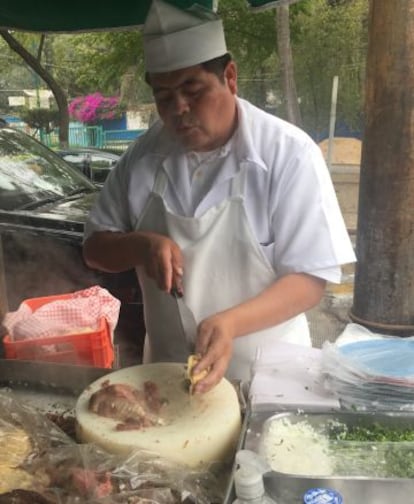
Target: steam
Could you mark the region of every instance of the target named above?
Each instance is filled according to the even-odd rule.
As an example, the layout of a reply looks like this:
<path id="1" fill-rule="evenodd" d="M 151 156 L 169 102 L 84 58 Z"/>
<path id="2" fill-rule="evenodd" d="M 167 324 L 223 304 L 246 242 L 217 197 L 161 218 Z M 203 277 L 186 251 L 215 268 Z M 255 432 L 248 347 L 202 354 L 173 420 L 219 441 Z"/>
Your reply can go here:
<path id="1" fill-rule="evenodd" d="M 5 273 L 6 277 L 6 291 L 9 311 L 16 310 L 23 299 L 66 293 L 85 288 L 100 283 L 99 275 L 84 264 L 82 257 L 80 244 L 76 246 L 67 242 L 40 236 L 14 233 L 3 237 Z"/>

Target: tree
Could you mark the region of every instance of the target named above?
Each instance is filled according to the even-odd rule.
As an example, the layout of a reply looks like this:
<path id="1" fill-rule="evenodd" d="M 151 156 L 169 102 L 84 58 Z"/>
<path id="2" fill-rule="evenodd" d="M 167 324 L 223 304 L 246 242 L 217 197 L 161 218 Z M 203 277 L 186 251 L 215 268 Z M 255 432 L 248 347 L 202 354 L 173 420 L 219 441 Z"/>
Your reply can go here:
<path id="1" fill-rule="evenodd" d="M 297 20 L 299 29 L 293 43 L 293 54 L 304 128 L 317 139 L 325 138 L 329 122 L 332 81 L 335 75 L 339 75 L 339 87 L 337 111 L 337 124 L 344 124 L 351 130 L 361 130 L 362 120 L 363 85 L 365 78 L 366 49 L 368 32 L 367 21 L 368 4 L 366 0 L 349 0 L 345 2 L 336 2 L 333 7 L 325 0 L 313 0 L 307 6 L 306 10 L 299 14 Z"/>
<path id="2" fill-rule="evenodd" d="M 67 98 L 65 92 L 47 69 L 43 66 L 41 61 L 45 38 L 44 34 L 39 35 L 39 42 L 37 50 L 37 55 L 35 56 L 30 52 L 6 29 L 0 29 L 0 36 L 5 40 L 9 47 L 21 57 L 36 73 L 48 86 L 54 95 L 59 112 L 59 142 L 62 147 L 67 147 L 68 143 L 68 135 L 69 119 Z"/>
<path id="3" fill-rule="evenodd" d="M 303 127 L 315 137 L 322 135 L 329 122 L 331 88 L 333 75 L 339 75 L 338 121 L 354 127 L 360 127 L 367 27 L 366 22 L 367 0 L 343 0 L 331 2 L 327 0 L 299 0 L 289 6 L 289 15 L 273 7 L 258 12 L 251 10 L 245 0 L 220 0 L 218 6 L 224 24 L 228 48 L 235 58 L 239 71 L 239 95 L 261 107 L 299 124 L 299 104 Z M 141 104 L 153 102 L 151 90 L 145 82 L 141 31 L 133 30 L 76 34 L 53 34 L 39 39 L 39 35 L 6 32 L 9 37 L 15 38 L 22 48 L 38 46 L 37 56 L 32 56 L 30 68 L 35 71 L 43 69 L 45 82 L 68 100 L 98 92 L 106 96 L 118 95 L 130 111 Z M 11 60 L 0 54 L 1 65 L 7 69 L 7 77 L 11 76 Z M 4 76 L 0 76 L 0 89 L 7 87 Z M 13 67 L 20 75 L 22 65 Z M 293 58 L 295 74 L 289 56 L 289 50 Z M 284 111 L 279 104 L 290 104 Z M 30 83 L 31 75 L 27 70 L 26 77 Z M 26 51 L 30 55 L 35 54 L 32 48 Z M 67 106 L 59 106 L 60 110 L 67 111 Z M 281 24 L 277 30 L 276 15 Z"/>
<path id="4" fill-rule="evenodd" d="M 1 70 L 0 77 L 0 109 L 1 113 L 6 114 L 10 112 L 8 98 L 11 96 L 21 96 L 20 89 L 30 89 L 36 76 L 31 68 L 21 64 L 21 58 L 15 53 L 11 51 L 5 41 L 0 36 L 0 66 Z"/>
<path id="5" fill-rule="evenodd" d="M 276 48 L 275 43 L 276 37 L 273 11 L 253 12 L 244 0 L 219 0 L 218 11 L 223 20 L 226 37 L 227 47 L 234 57 L 239 69 L 239 95 L 266 109 L 268 92 L 277 88 L 276 76 L 274 69 Z"/>
<path id="6" fill-rule="evenodd" d="M 59 119 L 60 115 L 58 110 L 54 109 L 48 109 L 40 108 L 30 109 L 24 108 L 20 113 L 21 119 L 31 127 L 37 130 L 42 130 L 47 133 L 51 133 L 56 125 L 59 123 Z"/>
<path id="7" fill-rule="evenodd" d="M 143 101 L 151 101 L 152 97 L 144 78 L 141 34 L 139 30 L 120 32 L 98 32 L 79 34 L 47 35 L 49 36 L 20 33 L 12 34 L 6 30 L 0 30 L 0 34 L 12 50 L 27 63 L 30 68 L 48 85 L 54 95 L 60 115 L 59 128 L 59 139 L 62 146 L 67 144 L 69 119 L 68 110 L 68 97 L 91 94 L 99 91 L 105 94 L 121 94 L 121 101 L 132 109 Z M 37 54 L 33 55 L 26 47 L 37 45 Z M 46 54 L 49 58 L 44 62 Z"/>
<path id="8" fill-rule="evenodd" d="M 300 126 L 302 124 L 297 94 L 294 73 L 292 53 L 290 39 L 290 33 L 289 4 L 283 4 L 276 7 L 277 44 L 280 64 L 280 71 L 282 78 L 282 102 L 284 105 L 286 117 L 288 121 Z"/>
<path id="9" fill-rule="evenodd" d="M 121 95 L 121 101 L 127 105 L 128 109 L 135 109 L 140 103 L 152 101 L 152 95 L 148 86 L 144 80 L 144 68 L 141 31 L 137 30 L 130 31 L 98 32 L 70 35 L 59 35 L 54 38 L 53 48 L 55 57 L 61 64 L 56 69 L 56 74 L 61 82 L 66 81 L 69 97 L 92 94 L 98 91 L 105 95 Z"/>
<path id="10" fill-rule="evenodd" d="M 269 94 L 273 96 L 284 105 L 283 110 L 278 111 L 279 115 L 285 116 L 290 121 L 297 124 L 301 123 L 293 66 L 291 47 L 291 39 L 295 40 L 300 32 L 300 27 L 296 21 L 299 14 L 306 10 L 307 6 L 311 0 L 289 0 L 289 4 L 282 4 L 274 10 L 274 3 L 270 3 L 264 10 L 251 10 L 243 0 L 219 0 L 219 12 L 223 18 L 228 47 L 235 57 L 239 67 L 239 93 L 264 109 L 268 107 Z"/>

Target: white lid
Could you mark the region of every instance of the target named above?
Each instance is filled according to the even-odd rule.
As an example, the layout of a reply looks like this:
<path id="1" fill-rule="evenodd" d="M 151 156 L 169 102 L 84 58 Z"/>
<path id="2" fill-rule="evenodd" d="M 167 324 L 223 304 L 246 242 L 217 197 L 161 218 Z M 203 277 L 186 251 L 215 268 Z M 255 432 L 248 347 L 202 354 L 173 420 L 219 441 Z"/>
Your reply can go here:
<path id="1" fill-rule="evenodd" d="M 145 67 L 147 72 L 154 73 L 161 73 L 185 68 L 202 63 L 211 59 L 224 55 L 227 51 L 222 22 L 212 11 L 197 6 L 185 11 L 178 8 L 161 0 L 153 0 L 143 28 L 143 36 Z"/>
<path id="2" fill-rule="evenodd" d="M 251 467 L 255 470 L 262 475 L 267 472 L 271 471 L 271 467 L 262 456 L 251 450 L 241 449 L 236 452 L 235 459 L 236 465 L 239 467 Z"/>
<path id="3" fill-rule="evenodd" d="M 262 497 L 265 492 L 262 474 L 251 466 L 245 467 L 242 466 L 235 471 L 234 478 L 235 492 L 238 499 L 245 500 L 253 500 Z"/>
<path id="4" fill-rule="evenodd" d="M 303 497 L 303 504 L 343 504 L 343 500 L 341 495 L 337 491 L 330 488 L 323 488 L 315 487 L 317 488 L 312 488 L 306 491 Z"/>

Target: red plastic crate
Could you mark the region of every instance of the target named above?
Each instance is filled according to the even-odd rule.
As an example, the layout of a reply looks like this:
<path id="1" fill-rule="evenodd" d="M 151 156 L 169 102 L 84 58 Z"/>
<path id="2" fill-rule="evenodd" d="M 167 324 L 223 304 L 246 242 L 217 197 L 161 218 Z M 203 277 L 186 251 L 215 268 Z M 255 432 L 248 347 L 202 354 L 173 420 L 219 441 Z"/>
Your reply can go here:
<path id="1" fill-rule="evenodd" d="M 93 332 L 77 333 L 60 336 L 17 341 L 13 342 L 7 334 L 3 339 L 4 348 L 6 358 L 11 359 L 30 360 L 63 363 L 81 365 L 88 365 L 96 367 L 111 368 L 114 360 L 114 350 L 111 338 L 110 330 L 106 320 L 103 316 L 99 322 L 99 329 Z M 26 299 L 24 302 L 34 311 L 45 304 L 49 303 L 56 300 L 68 299 L 72 297 L 72 294 L 64 294 L 51 296 Z M 51 350 L 49 345 L 56 345 L 55 349 Z"/>

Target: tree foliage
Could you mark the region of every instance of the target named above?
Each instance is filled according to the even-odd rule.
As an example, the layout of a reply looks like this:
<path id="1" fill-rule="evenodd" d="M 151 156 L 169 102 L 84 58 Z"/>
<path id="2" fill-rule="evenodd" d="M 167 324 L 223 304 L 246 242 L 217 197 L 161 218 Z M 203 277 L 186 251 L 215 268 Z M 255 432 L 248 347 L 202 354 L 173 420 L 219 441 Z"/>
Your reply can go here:
<path id="1" fill-rule="evenodd" d="M 350 129 L 360 130 L 362 126 L 362 107 L 366 52 L 368 32 L 367 27 L 368 1 L 364 0 L 352 0 L 330 3 L 325 0 L 312 0 L 306 13 L 302 13 L 297 20 L 301 32 L 295 42 L 293 50 L 295 65 L 296 80 L 301 101 L 301 107 L 304 127 L 318 139 L 325 136 L 328 128 L 331 103 L 331 93 L 333 77 L 338 74 L 339 84 L 337 111 L 337 126 L 345 125 Z"/>
<path id="2" fill-rule="evenodd" d="M 41 129 L 45 131 L 46 133 L 50 133 L 54 128 L 58 126 L 59 122 L 59 111 L 56 109 L 34 108 L 34 109 L 23 108 L 20 112 L 20 116 L 23 121 L 29 125 L 29 127 L 39 130 Z"/>
<path id="3" fill-rule="evenodd" d="M 137 30 L 125 31 L 101 32 L 82 34 L 57 36 L 54 45 L 54 51 L 63 68 L 58 70 L 61 80 L 66 79 L 69 94 L 71 98 L 80 95 L 90 94 L 98 91 L 106 95 L 121 95 L 121 99 L 132 109 L 140 102 L 151 101 L 151 95 L 144 80 L 144 69 L 141 31 Z"/>
<path id="4" fill-rule="evenodd" d="M 13 34 L 7 29 L 0 28 L 0 35 L 12 51 L 18 55 L 44 82 L 51 90 L 55 99 L 57 107 L 59 111 L 59 141 L 62 147 L 66 146 L 68 142 L 68 135 L 69 121 L 67 97 L 66 94 L 49 69 L 46 67 L 42 58 L 46 37 L 44 34 L 39 34 L 37 47 L 33 47 L 33 42 L 29 48 L 25 42 L 26 37 L 31 36 L 27 34 Z"/>
<path id="5" fill-rule="evenodd" d="M 31 89 L 36 81 L 36 76 L 33 71 L 26 66 L 21 64 L 19 65 L 16 64 L 16 59 L 9 49 L 5 41 L 0 38 L 0 66 L 1 70 L 0 75 L 0 113 L 6 114 L 10 111 L 9 107 L 8 98 L 15 96 L 21 96 L 23 89 Z"/>
<path id="6" fill-rule="evenodd" d="M 304 128 L 317 138 L 328 128 L 333 75 L 339 75 L 338 113 L 338 123 L 345 123 L 350 127 L 358 127 L 361 120 L 361 109 L 367 35 L 367 0 L 302 0 L 290 6 L 290 34 L 294 65 L 294 71 Z M 153 102 L 151 91 L 144 79 L 144 70 L 141 31 L 135 30 L 121 31 L 47 35 L 44 40 L 40 63 L 59 85 L 69 100 L 99 92 L 105 96 L 119 96 L 128 109 L 136 109 L 140 104 Z M 220 0 L 218 4 L 225 28 L 227 44 L 237 63 L 239 71 L 239 95 L 279 115 L 283 115 L 279 57 L 277 51 L 276 12 L 274 8 L 256 12 L 251 10 L 245 0 Z M 0 76 L 0 90 L 21 88 L 46 87 L 34 71 L 23 64 L 20 57 L 10 51 L 4 41 L 0 38 L 0 62 L 2 69 Z M 15 33 L 14 35 L 34 56 L 38 56 L 39 34 Z M 0 108 L 7 109 L 6 92 L 0 94 Z M 274 100 L 274 107 L 270 108 L 272 96 Z"/>
<path id="7" fill-rule="evenodd" d="M 270 10 L 256 13 L 252 11 L 244 0 L 220 0 L 219 5 L 219 13 L 223 19 L 227 45 L 229 50 L 237 63 L 239 72 L 239 94 L 259 106 L 265 108 L 268 89 L 274 88 L 276 76 L 274 69 L 274 56 L 276 44 L 275 19 L 274 11 Z"/>

